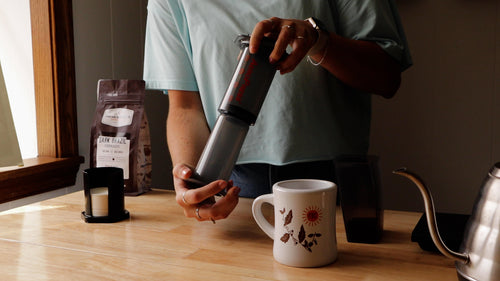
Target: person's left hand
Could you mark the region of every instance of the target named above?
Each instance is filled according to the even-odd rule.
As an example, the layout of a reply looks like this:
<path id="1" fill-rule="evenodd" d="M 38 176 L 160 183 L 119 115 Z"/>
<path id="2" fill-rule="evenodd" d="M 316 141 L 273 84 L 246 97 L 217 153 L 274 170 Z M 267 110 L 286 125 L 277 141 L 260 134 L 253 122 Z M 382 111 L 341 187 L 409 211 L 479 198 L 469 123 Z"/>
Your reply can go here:
<path id="1" fill-rule="evenodd" d="M 217 180 L 206 185 L 195 189 L 190 189 L 186 180 L 191 177 L 193 170 L 187 165 L 181 163 L 175 165 L 172 172 L 174 181 L 174 188 L 176 192 L 176 201 L 183 209 L 186 217 L 196 218 L 199 221 L 203 221 L 210 220 L 215 223 L 215 220 L 226 219 L 236 206 L 239 200 L 238 195 L 240 191 L 240 188 L 232 185 L 232 181 Z M 227 189 L 227 194 L 215 202 L 214 196 L 225 189 Z"/>
<path id="2" fill-rule="evenodd" d="M 292 19 L 283 19 L 274 17 L 258 22 L 255 26 L 251 36 L 249 50 L 252 54 L 257 52 L 260 43 L 263 37 L 268 37 L 276 39 L 275 47 L 270 55 L 269 59 L 271 63 L 277 63 L 277 67 L 280 71 L 281 75 L 292 71 L 307 54 L 310 49 L 314 46 L 318 38 L 318 33 L 307 21 Z M 286 59 L 278 62 L 278 61 L 286 51 L 288 45 L 292 46 L 292 51 Z"/>

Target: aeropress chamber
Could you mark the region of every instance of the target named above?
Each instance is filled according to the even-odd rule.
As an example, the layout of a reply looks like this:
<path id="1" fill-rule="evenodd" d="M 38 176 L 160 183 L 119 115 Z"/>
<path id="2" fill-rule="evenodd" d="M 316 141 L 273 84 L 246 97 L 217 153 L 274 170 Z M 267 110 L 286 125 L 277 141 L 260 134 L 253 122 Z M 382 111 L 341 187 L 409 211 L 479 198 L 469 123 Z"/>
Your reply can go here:
<path id="1" fill-rule="evenodd" d="M 218 110 L 220 114 L 210 135 L 193 174 L 188 180 L 190 188 L 197 188 L 219 179 L 228 181 L 250 126 L 254 125 L 277 70 L 275 65 L 269 62 L 269 56 L 274 48 L 275 40 L 264 37 L 256 54 L 250 54 L 249 49 L 250 35 L 239 35 L 234 42 L 240 47 L 239 60 L 229 85 Z"/>

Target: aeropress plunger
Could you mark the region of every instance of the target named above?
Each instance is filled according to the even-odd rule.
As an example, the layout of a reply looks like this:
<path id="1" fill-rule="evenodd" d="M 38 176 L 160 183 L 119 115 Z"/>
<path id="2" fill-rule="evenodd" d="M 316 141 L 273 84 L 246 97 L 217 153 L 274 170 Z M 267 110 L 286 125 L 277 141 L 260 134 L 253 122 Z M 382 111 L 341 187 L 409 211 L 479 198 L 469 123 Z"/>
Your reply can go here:
<path id="1" fill-rule="evenodd" d="M 239 35 L 235 41 L 241 49 L 237 66 L 223 99 L 218 109 L 220 113 L 218 117 L 193 174 L 188 181 L 191 188 L 196 188 L 220 179 L 228 181 L 250 126 L 254 125 L 277 69 L 275 65 L 269 62 L 269 57 L 274 47 L 275 39 L 264 37 L 256 54 L 250 54 L 249 49 L 250 35 Z"/>

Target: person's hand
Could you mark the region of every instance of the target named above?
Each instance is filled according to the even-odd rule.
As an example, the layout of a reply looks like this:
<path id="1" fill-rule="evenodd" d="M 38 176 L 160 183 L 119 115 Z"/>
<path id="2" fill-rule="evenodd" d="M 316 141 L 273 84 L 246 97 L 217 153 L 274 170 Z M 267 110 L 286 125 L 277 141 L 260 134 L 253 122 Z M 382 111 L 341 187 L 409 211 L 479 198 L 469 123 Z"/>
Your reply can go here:
<path id="1" fill-rule="evenodd" d="M 227 218 L 237 205 L 239 199 L 238 195 L 240 191 L 240 187 L 232 186 L 232 181 L 217 180 L 199 188 L 193 189 L 188 189 L 188 184 L 185 180 L 189 178 L 192 174 L 192 169 L 186 165 L 182 164 L 177 164 L 173 169 L 174 186 L 176 193 L 176 201 L 184 210 L 185 217 L 195 218 L 200 221 L 212 220 L 215 224 L 215 220 Z M 225 196 L 216 201 L 213 199 L 215 195 L 227 188 L 227 192 Z"/>
<path id="2" fill-rule="evenodd" d="M 249 49 L 252 54 L 257 52 L 261 41 L 263 37 L 270 37 L 276 39 L 275 47 L 270 56 L 270 62 L 274 63 L 278 62 L 277 67 L 280 71 L 281 75 L 292 71 L 308 53 L 310 49 L 314 46 L 318 38 L 318 32 L 307 21 L 292 19 L 283 19 L 274 17 L 259 22 L 255 26 L 251 36 Z M 278 61 L 286 51 L 288 45 L 292 46 L 292 51 L 287 58 L 279 62 Z"/>

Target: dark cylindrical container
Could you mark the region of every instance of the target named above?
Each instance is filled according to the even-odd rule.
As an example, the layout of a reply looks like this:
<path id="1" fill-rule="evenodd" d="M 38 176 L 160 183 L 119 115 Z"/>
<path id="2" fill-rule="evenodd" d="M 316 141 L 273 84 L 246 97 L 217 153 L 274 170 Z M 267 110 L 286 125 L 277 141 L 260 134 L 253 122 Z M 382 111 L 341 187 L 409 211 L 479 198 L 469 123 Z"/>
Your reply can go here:
<path id="1" fill-rule="evenodd" d="M 374 155 L 345 155 L 335 159 L 336 180 L 339 187 L 340 202 L 342 210 L 347 238 L 348 242 L 367 243 L 379 243 L 383 232 L 383 210 L 381 204 L 381 186 L 379 166 L 378 162 L 379 158 Z"/>

